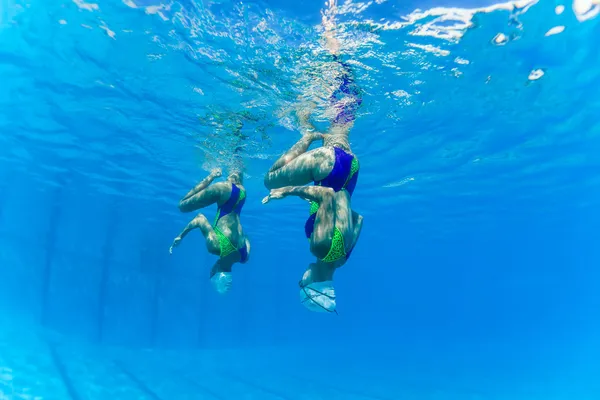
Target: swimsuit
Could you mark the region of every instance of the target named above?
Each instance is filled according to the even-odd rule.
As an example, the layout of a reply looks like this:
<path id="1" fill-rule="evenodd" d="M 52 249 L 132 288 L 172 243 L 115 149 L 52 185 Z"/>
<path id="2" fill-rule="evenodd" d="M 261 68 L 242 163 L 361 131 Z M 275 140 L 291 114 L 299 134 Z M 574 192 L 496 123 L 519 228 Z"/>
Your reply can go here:
<path id="1" fill-rule="evenodd" d="M 343 71 L 341 76 L 338 79 L 339 85 L 330 98 L 330 102 L 337 111 L 336 115 L 332 122 L 335 124 L 347 124 L 355 120 L 355 115 L 362 102 L 361 91 L 357 84 L 355 83 L 350 66 L 346 63 L 342 61 L 336 56 L 334 56 L 334 60 L 338 62 L 342 67 Z"/>
<path id="2" fill-rule="evenodd" d="M 343 72 L 338 79 L 339 85 L 332 95 L 329 100 L 337 112 L 332 122 L 336 124 L 347 124 L 355 120 L 355 115 L 362 102 L 361 91 L 354 80 L 350 66 L 334 55 L 333 59 L 341 65 Z M 356 157 L 337 147 L 334 147 L 335 155 L 335 161 L 333 169 L 325 179 L 315 183 L 315 185 L 332 188 L 336 192 L 345 190 L 352 195 L 357 183 L 359 168 L 359 163 Z M 343 235 L 336 226 L 328 254 L 321 261 L 326 262 L 334 262 L 343 258 L 347 259 L 351 256 L 352 249 L 346 252 Z M 319 205 L 315 202 L 311 202 L 310 215 L 305 225 L 305 236 L 310 239 L 314 230 L 316 215 Z"/>
<path id="3" fill-rule="evenodd" d="M 219 241 L 220 251 L 220 258 L 224 258 L 236 251 L 240 252 L 241 263 L 246 263 L 248 256 L 248 250 L 245 241 L 242 247 L 238 249 L 232 243 L 217 226 L 218 221 L 225 216 L 233 212 L 239 215 L 245 203 L 246 193 L 234 184 L 232 184 L 232 190 L 229 198 L 222 206 L 218 208 L 215 220 L 213 226 L 216 235 Z"/>
<path id="4" fill-rule="evenodd" d="M 335 162 L 332 170 L 326 178 L 315 183 L 315 185 L 332 188 L 336 192 L 346 190 L 350 196 L 352 195 L 357 183 L 359 168 L 359 163 L 356 157 L 337 147 L 334 147 L 335 157 Z M 350 256 L 352 249 L 346 253 L 343 235 L 340 230 L 336 226 L 334 233 L 329 253 L 321 260 L 325 262 L 334 262 L 345 257 L 346 261 Z M 310 239 L 314 230 L 314 226 L 319 205 L 315 202 L 311 202 L 310 211 L 310 215 L 305 225 L 305 231 L 306 237 Z"/>

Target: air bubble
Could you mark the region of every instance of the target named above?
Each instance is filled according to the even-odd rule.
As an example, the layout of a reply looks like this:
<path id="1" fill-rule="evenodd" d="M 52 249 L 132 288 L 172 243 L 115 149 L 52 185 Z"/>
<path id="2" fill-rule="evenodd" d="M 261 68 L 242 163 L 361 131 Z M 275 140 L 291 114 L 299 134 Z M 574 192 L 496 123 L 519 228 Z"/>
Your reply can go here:
<path id="1" fill-rule="evenodd" d="M 565 29 L 565 26 L 556 26 L 552 28 L 544 35 L 546 36 L 550 36 L 562 33 Z"/>
<path id="2" fill-rule="evenodd" d="M 543 77 L 545 73 L 543 69 L 535 69 L 530 72 L 528 79 L 532 81 L 538 80 Z"/>
<path id="3" fill-rule="evenodd" d="M 505 45 L 508 41 L 509 40 L 507 36 L 502 33 L 498 33 L 492 40 L 492 43 L 496 45 Z"/>
<path id="4" fill-rule="evenodd" d="M 558 5 L 557 7 L 556 5 L 555 12 L 557 15 L 561 15 L 564 11 L 565 10 L 565 6 L 563 5 Z"/>
<path id="5" fill-rule="evenodd" d="M 573 0 L 573 10 L 577 19 L 581 22 L 588 20 L 597 16 L 600 12 L 600 6 L 596 0 Z"/>

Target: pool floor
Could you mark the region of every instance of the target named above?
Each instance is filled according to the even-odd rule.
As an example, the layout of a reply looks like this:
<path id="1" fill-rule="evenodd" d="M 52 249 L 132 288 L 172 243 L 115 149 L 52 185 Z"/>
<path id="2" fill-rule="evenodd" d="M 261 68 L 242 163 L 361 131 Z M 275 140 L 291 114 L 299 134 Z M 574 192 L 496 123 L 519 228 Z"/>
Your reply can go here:
<path id="1" fill-rule="evenodd" d="M 381 351 L 376 354 L 354 349 L 323 351 L 283 348 L 202 350 L 182 351 L 137 350 L 100 347 L 73 343 L 57 335 L 34 329 L 19 329 L 12 327 L 0 329 L 0 399 L 113 400 L 127 399 L 150 400 L 202 399 L 209 400 L 320 400 L 505 400 L 598 399 L 585 388 L 571 389 L 563 384 L 557 386 L 554 378 L 547 376 L 547 381 L 527 379 L 519 382 L 511 382 L 495 373 L 483 374 L 465 370 L 464 363 L 432 360 L 426 363 L 396 357 Z"/>

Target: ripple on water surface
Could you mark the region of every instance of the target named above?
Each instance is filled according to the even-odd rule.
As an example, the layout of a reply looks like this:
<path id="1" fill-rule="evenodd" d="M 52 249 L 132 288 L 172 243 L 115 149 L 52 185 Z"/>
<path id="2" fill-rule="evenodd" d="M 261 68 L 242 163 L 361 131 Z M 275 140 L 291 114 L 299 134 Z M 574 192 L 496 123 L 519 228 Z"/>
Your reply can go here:
<path id="1" fill-rule="evenodd" d="M 163 202 L 167 208 L 206 170 L 218 164 L 234 165 L 241 158 L 246 162 L 249 189 L 260 192 L 263 171 L 298 137 L 294 108 L 299 96 L 316 100 L 316 125 L 326 127 L 328 99 L 335 84 L 334 68 L 320 40 L 321 25 L 260 3 L 178 2 L 160 5 L 134 0 L 119 2 L 96 2 L 77 0 L 59 5 L 38 1 L 2 14 L 0 71 L 7 77 L 0 93 L 1 119 L 4 145 L 0 153 L 1 162 L 22 166 L 22 172 L 51 183 L 77 179 L 108 195 Z M 593 45 L 598 27 L 598 2 L 579 0 L 562 4 L 526 0 L 477 8 L 432 8 L 395 16 L 391 2 L 345 3 L 337 17 L 342 54 L 351 64 L 365 97 L 351 136 L 354 151 L 361 157 L 362 173 L 354 203 L 366 214 L 376 213 L 378 202 L 414 206 L 441 193 L 474 200 L 491 196 L 545 196 L 550 193 L 568 196 L 569 188 L 592 180 L 591 174 L 575 173 L 591 161 L 598 131 L 598 102 L 586 88 L 598 84 L 598 54 Z M 532 171 L 529 166 L 563 160 L 559 168 Z M 574 131 L 581 141 L 558 147 Z M 436 209 L 431 218 L 444 218 L 444 210 Z M 236 124 L 243 126 L 241 135 L 233 134 Z M 546 184 L 542 187 L 526 184 L 532 180 Z"/>

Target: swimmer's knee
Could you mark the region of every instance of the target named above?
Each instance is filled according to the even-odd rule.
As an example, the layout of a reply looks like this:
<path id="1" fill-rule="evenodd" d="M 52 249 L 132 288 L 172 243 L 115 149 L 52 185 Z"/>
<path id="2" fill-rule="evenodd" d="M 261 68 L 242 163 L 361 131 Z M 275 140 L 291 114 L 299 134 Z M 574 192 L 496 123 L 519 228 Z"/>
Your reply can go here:
<path id="1" fill-rule="evenodd" d="M 187 213 L 188 212 L 193 211 L 192 207 L 186 202 L 181 201 L 178 205 L 179 211 L 183 213 Z"/>
<path id="2" fill-rule="evenodd" d="M 324 201 L 333 201 L 335 194 L 335 190 L 329 187 L 322 187 L 321 193 Z"/>
<path id="3" fill-rule="evenodd" d="M 202 228 L 200 229 L 205 229 L 204 226 L 205 224 L 209 224 L 210 225 L 207 218 L 204 214 L 200 213 L 194 218 L 194 219 L 197 224 Z"/>
<path id="4" fill-rule="evenodd" d="M 335 198 L 335 192 L 333 189 L 325 187 L 314 187 L 314 195 L 318 203 L 319 203 L 321 212 L 329 214 L 332 212 L 333 205 Z M 323 218 L 323 214 L 320 214 L 321 218 Z"/>

